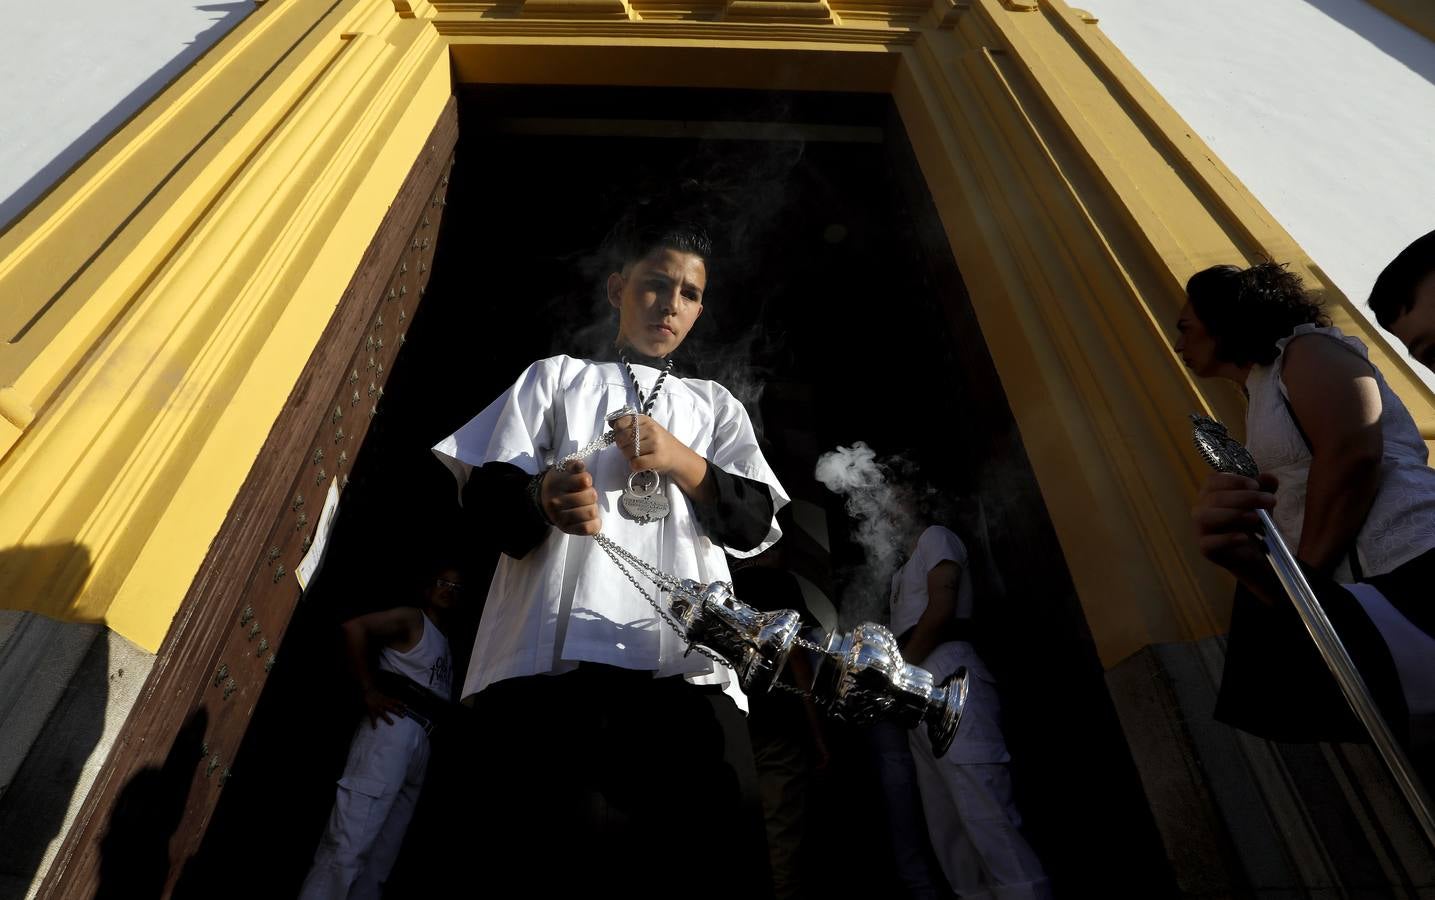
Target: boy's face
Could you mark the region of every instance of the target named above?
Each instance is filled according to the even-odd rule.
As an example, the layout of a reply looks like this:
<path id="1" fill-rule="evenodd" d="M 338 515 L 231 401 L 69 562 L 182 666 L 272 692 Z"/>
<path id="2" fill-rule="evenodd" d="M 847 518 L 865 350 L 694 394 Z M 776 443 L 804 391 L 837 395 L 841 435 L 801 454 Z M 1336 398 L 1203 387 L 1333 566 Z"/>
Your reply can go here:
<path id="1" fill-rule="evenodd" d="M 1435 272 L 1429 272 L 1417 283 L 1411 308 L 1403 313 L 1392 323 L 1390 331 L 1403 342 L 1413 357 L 1428 368 L 1435 369 Z"/>
<path id="2" fill-rule="evenodd" d="M 628 266 L 624 273 L 610 274 L 607 287 L 609 301 L 620 313 L 619 340 L 639 353 L 652 357 L 664 357 L 677 349 L 701 314 L 703 293 L 706 285 L 706 266 L 697 255 L 661 248 Z"/>

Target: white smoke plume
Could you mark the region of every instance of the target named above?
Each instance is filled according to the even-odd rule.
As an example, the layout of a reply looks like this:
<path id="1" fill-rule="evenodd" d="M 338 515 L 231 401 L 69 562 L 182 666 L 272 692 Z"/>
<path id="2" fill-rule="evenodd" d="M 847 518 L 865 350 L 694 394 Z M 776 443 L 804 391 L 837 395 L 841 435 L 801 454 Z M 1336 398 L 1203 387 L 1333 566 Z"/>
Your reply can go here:
<path id="1" fill-rule="evenodd" d="M 861 621 L 885 621 L 891 578 L 907 549 L 917 524 L 905 488 L 896 478 L 892 465 L 878 459 L 874 449 L 860 441 L 849 447 L 839 447 L 819 457 L 814 473 L 817 480 L 830 490 L 844 497 L 846 511 L 854 523 L 853 537 L 865 552 L 865 564 L 853 573 L 843 594 L 841 617 L 846 626 Z"/>

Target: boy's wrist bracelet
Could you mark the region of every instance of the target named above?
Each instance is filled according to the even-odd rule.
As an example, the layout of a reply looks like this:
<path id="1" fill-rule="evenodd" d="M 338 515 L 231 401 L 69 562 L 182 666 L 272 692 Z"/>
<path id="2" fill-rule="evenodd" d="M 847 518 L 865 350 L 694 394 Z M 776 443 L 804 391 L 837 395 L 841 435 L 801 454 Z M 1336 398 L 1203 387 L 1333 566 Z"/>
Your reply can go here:
<path id="1" fill-rule="evenodd" d="M 541 491 L 543 480 L 551 469 L 551 467 L 541 471 L 530 479 L 527 486 L 527 491 L 531 501 L 547 525 L 553 525 L 542 505 L 541 498 Z"/>

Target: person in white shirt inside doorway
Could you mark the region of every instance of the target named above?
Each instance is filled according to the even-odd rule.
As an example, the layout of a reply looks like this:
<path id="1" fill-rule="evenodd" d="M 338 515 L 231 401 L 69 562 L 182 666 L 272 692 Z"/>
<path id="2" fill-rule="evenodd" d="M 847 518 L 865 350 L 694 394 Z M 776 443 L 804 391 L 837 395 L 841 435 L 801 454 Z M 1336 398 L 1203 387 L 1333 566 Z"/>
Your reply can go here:
<path id="1" fill-rule="evenodd" d="M 939 680 L 965 666 L 969 692 L 956 737 L 948 751 L 939 757 L 918 731 L 904 734 L 931 844 L 948 886 L 957 897 L 1046 898 L 1053 894 L 1042 864 L 1021 833 L 1021 819 L 1014 801 L 1008 753 L 1000 722 L 1000 707 L 995 679 L 971 642 L 975 595 L 967 548 L 954 532 L 940 524 L 910 527 L 909 557 L 891 578 L 890 623 L 907 663 L 923 667 Z M 892 745 L 893 734 L 876 734 L 884 786 L 902 792 L 906 765 Z M 939 896 L 940 892 L 923 883 L 922 861 L 895 847 L 905 885 L 912 896 Z M 913 510 L 918 521 L 935 521 L 934 498 L 918 488 L 899 492 L 902 507 Z M 904 816 L 900 795 L 891 813 L 899 822 Z"/>
<path id="2" fill-rule="evenodd" d="M 614 891 L 626 897 L 765 896 L 770 893 L 753 765 L 740 710 L 745 701 L 730 672 L 687 648 L 593 540 L 598 533 L 664 571 L 703 582 L 731 580 L 725 555 L 755 556 L 781 536 L 774 513 L 789 500 L 762 454 L 747 412 L 728 390 L 716 382 L 686 378 L 674 355 L 702 314 L 713 247 L 697 213 L 678 199 L 635 205 L 612 232 L 613 268 L 605 292 L 618 317 L 617 337 L 605 358 L 550 357 L 534 363 L 480 414 L 433 449 L 457 477 L 464 512 L 483 541 L 501 550 L 462 690 L 483 724 L 492 775 L 481 787 L 490 821 L 481 853 L 508 873 L 521 872 L 523 889 L 535 896 L 576 890 Z M 639 412 L 613 421 L 615 445 L 559 470 L 554 464 L 605 433 L 608 417 L 626 406 Z M 658 497 L 651 519 L 632 514 L 633 493 Z"/>
<path id="3" fill-rule="evenodd" d="M 303 900 L 339 900 L 378 897 L 396 861 L 422 787 L 430 755 L 430 734 L 452 700 L 453 682 L 450 648 L 443 631 L 448 627 L 462 590 L 461 576 L 455 568 L 442 569 L 428 589 L 423 607 L 400 606 L 347 620 L 342 627 L 348 666 L 360 689 L 367 717 L 357 726 L 330 818 L 299 896 Z"/>

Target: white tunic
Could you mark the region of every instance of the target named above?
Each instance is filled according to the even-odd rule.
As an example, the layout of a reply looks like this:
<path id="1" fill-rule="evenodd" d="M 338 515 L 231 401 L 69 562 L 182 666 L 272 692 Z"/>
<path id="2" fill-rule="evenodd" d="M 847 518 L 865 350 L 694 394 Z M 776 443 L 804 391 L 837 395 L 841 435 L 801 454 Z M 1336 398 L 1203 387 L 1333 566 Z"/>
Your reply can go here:
<path id="1" fill-rule="evenodd" d="M 961 570 L 961 574 L 954 615 L 955 619 L 969 619 L 973 614 L 973 586 L 968 564 L 968 555 L 965 546 L 953 532 L 943 526 L 929 526 L 920 536 L 912 556 L 893 576 L 890 599 L 891 610 L 890 625 L 892 633 L 900 637 L 917 624 L 928 605 L 927 577 L 938 564 L 949 560 L 955 562 Z"/>
<path id="2" fill-rule="evenodd" d="M 1379 422 L 1384 443 L 1378 491 L 1355 543 L 1364 576 L 1385 574 L 1435 546 L 1435 472 L 1427 467 L 1428 450 L 1410 414 L 1377 369 L 1372 368 L 1380 390 L 1382 410 Z M 1282 356 L 1268 366 L 1254 366 L 1248 377 L 1247 445 L 1261 471 L 1275 475 L 1279 480 L 1276 506 L 1271 516 L 1293 550 L 1298 546 L 1303 526 L 1311 454 L 1285 405 L 1286 388 L 1282 379 Z M 1283 352 L 1290 340 L 1306 334 L 1324 334 L 1366 361 L 1369 352 L 1359 339 L 1342 334 L 1337 328 L 1301 325 L 1276 345 Z M 1339 580 L 1350 581 L 1348 565 L 1344 562 L 1336 574 Z"/>
<path id="3" fill-rule="evenodd" d="M 970 643 L 965 641 L 946 641 L 936 646 L 920 664 L 939 681 L 964 666 L 968 669 L 971 689 L 978 690 L 977 681 L 984 681 L 979 693 L 990 696 L 984 703 L 969 704 L 951 748 L 943 758 L 954 763 L 1006 763 L 1009 758 L 995 710 L 995 678 Z M 957 535 L 944 526 L 927 527 L 920 537 L 912 556 L 893 577 L 890 604 L 892 633 L 900 636 L 917 624 L 929 604 L 927 576 L 943 561 L 953 561 L 962 568 L 953 619 L 970 619 L 974 612 L 974 594 L 967 549 Z M 916 730 L 914 741 L 922 736 Z"/>
<path id="4" fill-rule="evenodd" d="M 697 653 L 685 656 L 683 642 L 656 614 L 647 601 L 591 538 L 572 536 L 552 528 L 544 541 L 519 560 L 501 554 L 488 594 L 462 694 L 465 698 L 500 680 L 534 674 L 566 672 L 585 661 L 654 672 L 657 676 L 684 675 L 694 683 L 729 686 L 728 673 Z M 559 356 L 533 363 L 515 384 L 472 420 L 432 449 L 454 473 L 461 489 L 474 466 L 505 461 L 533 474 L 600 436 L 607 428 L 605 416 L 637 401 L 622 363 L 602 363 Z M 673 576 L 705 582 L 731 580 L 723 548 L 705 536 L 687 497 L 667 478 L 663 487 L 672 509 L 667 518 L 641 526 L 617 511 L 630 466 L 618 448 L 610 446 L 585 460 L 597 488 L 603 533 L 622 547 Z M 768 485 L 776 511 L 789 500 L 761 453 L 747 412 L 731 393 L 715 382 L 668 377 L 649 415 L 678 440 L 722 470 Z M 753 556 L 773 544 L 781 535 L 775 516 L 761 545 L 733 556 Z M 644 390 L 650 390 L 660 372 L 636 363 L 633 368 Z"/>

